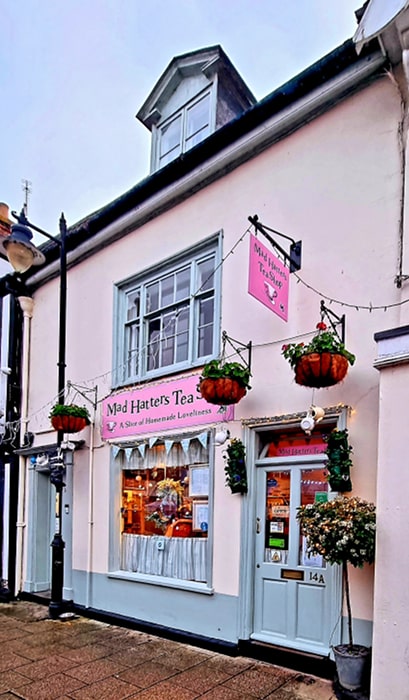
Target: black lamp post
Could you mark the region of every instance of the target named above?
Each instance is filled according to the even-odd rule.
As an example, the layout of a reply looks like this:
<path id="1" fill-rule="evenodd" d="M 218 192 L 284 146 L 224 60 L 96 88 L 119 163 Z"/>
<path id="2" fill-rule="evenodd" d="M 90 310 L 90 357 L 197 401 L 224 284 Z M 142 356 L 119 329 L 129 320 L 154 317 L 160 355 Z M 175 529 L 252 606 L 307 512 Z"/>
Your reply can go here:
<path id="1" fill-rule="evenodd" d="M 11 227 L 11 235 L 0 242 L 0 249 L 4 250 L 10 263 L 18 275 L 23 274 L 34 265 L 42 265 L 45 261 L 45 255 L 31 243 L 32 236 L 31 229 L 41 234 L 58 245 L 60 250 L 60 284 L 59 317 L 58 383 L 58 402 L 64 404 L 66 353 L 66 298 L 67 286 L 66 282 L 67 274 L 66 241 L 67 226 L 64 215 L 61 215 L 59 225 L 60 237 L 56 238 L 28 221 L 23 209 L 19 215 L 13 211 L 12 215 L 18 222 Z M 49 615 L 55 620 L 63 611 L 64 550 L 65 546 L 62 536 L 62 503 L 63 473 L 64 465 L 61 453 L 61 445 L 63 438 L 63 431 L 58 431 L 57 443 L 58 447 L 57 457 L 53 459 L 50 480 L 56 489 L 56 524 L 54 537 L 52 543 L 51 601 L 49 605 Z"/>

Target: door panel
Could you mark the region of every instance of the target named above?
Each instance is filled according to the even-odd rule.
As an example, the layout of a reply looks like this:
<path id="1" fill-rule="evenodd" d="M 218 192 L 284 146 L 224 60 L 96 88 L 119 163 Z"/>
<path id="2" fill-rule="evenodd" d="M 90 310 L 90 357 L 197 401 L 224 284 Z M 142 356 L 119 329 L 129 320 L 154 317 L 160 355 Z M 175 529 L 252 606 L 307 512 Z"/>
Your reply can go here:
<path id="1" fill-rule="evenodd" d="M 296 516 L 298 507 L 319 500 L 326 500 L 329 495 L 326 473 L 322 463 L 285 465 L 256 467 L 257 492 L 255 549 L 254 621 L 252 639 L 324 655 L 328 654 L 331 636 L 340 608 L 339 568 L 327 566 L 321 557 L 307 557 L 305 538 L 301 536 Z"/>

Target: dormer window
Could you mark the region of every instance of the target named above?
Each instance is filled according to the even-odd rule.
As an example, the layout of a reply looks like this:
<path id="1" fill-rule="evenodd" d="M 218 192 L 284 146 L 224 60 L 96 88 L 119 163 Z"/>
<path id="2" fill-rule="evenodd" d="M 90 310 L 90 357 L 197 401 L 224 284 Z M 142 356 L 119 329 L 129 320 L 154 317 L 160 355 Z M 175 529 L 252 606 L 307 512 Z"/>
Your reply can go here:
<path id="1" fill-rule="evenodd" d="M 158 154 L 157 163 L 157 168 L 161 168 L 184 152 L 190 149 L 210 134 L 210 101 L 211 93 L 208 91 L 198 99 L 190 101 L 179 113 L 174 114 L 161 125 L 157 125 Z"/>
<path id="2" fill-rule="evenodd" d="M 136 116 L 152 133 L 151 161 L 150 166 L 152 173 L 162 168 L 201 142 L 230 121 L 236 118 L 254 104 L 256 100 L 220 46 L 217 45 L 175 57 L 157 82 Z"/>

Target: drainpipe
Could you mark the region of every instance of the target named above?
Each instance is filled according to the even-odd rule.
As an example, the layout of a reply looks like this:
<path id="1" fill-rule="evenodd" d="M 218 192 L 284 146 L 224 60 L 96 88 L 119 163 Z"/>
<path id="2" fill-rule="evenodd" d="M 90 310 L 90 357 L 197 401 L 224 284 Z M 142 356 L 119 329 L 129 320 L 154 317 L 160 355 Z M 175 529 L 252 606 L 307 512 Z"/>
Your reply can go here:
<path id="1" fill-rule="evenodd" d="M 88 508 L 88 557 L 86 579 L 86 596 L 85 607 L 89 608 L 91 604 L 92 584 L 92 579 L 91 574 L 92 570 L 93 548 L 93 528 L 94 524 L 93 505 L 94 475 L 94 439 L 95 417 L 95 409 L 94 414 L 90 427 L 89 463 L 89 485 Z"/>
<path id="2" fill-rule="evenodd" d="M 32 298 L 24 296 L 19 296 L 18 299 L 23 315 L 23 337 L 22 360 L 21 397 L 21 419 L 20 442 L 22 448 L 25 444 L 25 435 L 27 431 L 28 417 L 28 398 L 29 372 L 31 321 L 33 314 L 34 302 Z M 26 468 L 26 459 L 21 454 L 19 457 L 19 481 L 17 523 L 16 552 L 15 597 L 22 590 L 23 574 L 23 550 L 24 530 L 26 523 L 24 522 L 25 512 Z"/>

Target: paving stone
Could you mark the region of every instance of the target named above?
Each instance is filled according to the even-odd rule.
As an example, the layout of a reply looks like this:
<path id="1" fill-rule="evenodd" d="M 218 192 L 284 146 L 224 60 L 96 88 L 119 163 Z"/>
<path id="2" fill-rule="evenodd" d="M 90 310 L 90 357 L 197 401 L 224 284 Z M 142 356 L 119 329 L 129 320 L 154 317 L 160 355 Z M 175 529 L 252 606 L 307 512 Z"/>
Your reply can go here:
<path id="1" fill-rule="evenodd" d="M 159 662 L 179 670 L 184 670 L 192 667 L 209 659 L 208 655 L 195 648 L 189 647 L 185 647 L 182 645 L 175 645 L 175 647 L 168 649 L 154 658 Z"/>
<path id="2" fill-rule="evenodd" d="M 12 652 L 4 651 L 0 656 L 0 672 L 21 667 L 25 665 L 30 663 L 30 661 L 22 655 Z"/>
<path id="3" fill-rule="evenodd" d="M 248 693 L 255 698 L 263 698 L 269 693 L 277 689 L 290 679 L 294 673 L 277 667 L 265 668 L 265 665 L 260 664 L 249 669 L 235 676 L 227 681 L 224 685 L 238 692 Z"/>
<path id="4" fill-rule="evenodd" d="M 27 700 L 55 700 L 64 695 L 70 695 L 74 690 L 78 689 L 84 685 L 81 681 L 63 674 L 57 674 L 48 678 L 28 684 L 18 689 L 18 697 Z"/>
<path id="5" fill-rule="evenodd" d="M 237 692 L 225 686 L 218 686 L 201 696 L 200 695 L 201 700 L 254 700 L 254 695 L 250 695 L 242 692 L 243 691 Z"/>
<path id="6" fill-rule="evenodd" d="M 36 680 L 59 673 L 63 672 L 75 665 L 75 662 L 61 656 L 52 655 L 38 661 L 34 661 L 19 668 L 22 675 L 32 680 Z"/>
<path id="7" fill-rule="evenodd" d="M 139 690 L 136 686 L 113 677 L 111 677 L 87 686 L 86 686 L 79 690 L 73 692 L 69 695 L 75 700 L 103 700 L 107 699 L 112 700 L 122 700 L 129 697 Z"/>
<path id="8" fill-rule="evenodd" d="M 176 686 L 171 681 L 165 681 L 142 691 L 135 695 L 130 696 L 127 700 L 195 700 L 195 698 L 201 697 L 194 691 Z"/>
<path id="9" fill-rule="evenodd" d="M 182 686 L 191 690 L 195 690 L 202 693 L 202 694 L 227 680 L 229 680 L 230 676 L 222 671 L 201 664 L 178 674 L 174 679 L 175 684 Z"/>
<path id="10" fill-rule="evenodd" d="M 160 663 L 150 661 L 145 663 L 140 664 L 134 668 L 129 668 L 120 674 L 119 678 L 130 683 L 133 683 L 141 688 L 146 688 L 151 686 L 160 681 L 167 679 L 172 676 L 174 676 L 177 671 L 170 666 L 166 666 Z"/>
<path id="11" fill-rule="evenodd" d="M 108 659 L 101 659 L 86 663 L 85 663 L 67 670 L 66 674 L 74 678 L 76 678 L 87 683 L 93 683 L 106 677 L 118 674 L 125 670 L 125 666 L 113 662 Z"/>
<path id="12" fill-rule="evenodd" d="M 28 678 L 13 670 L 2 672 L 0 674 L 0 694 L 17 689 L 30 682 Z"/>
<path id="13" fill-rule="evenodd" d="M 112 657 L 112 650 L 105 645 L 95 644 L 73 649 L 71 648 L 66 648 L 62 655 L 66 658 L 72 661 L 80 664 L 95 660 L 109 656 L 110 660 L 115 661 Z M 117 661 L 121 663 L 119 654 Z"/>

